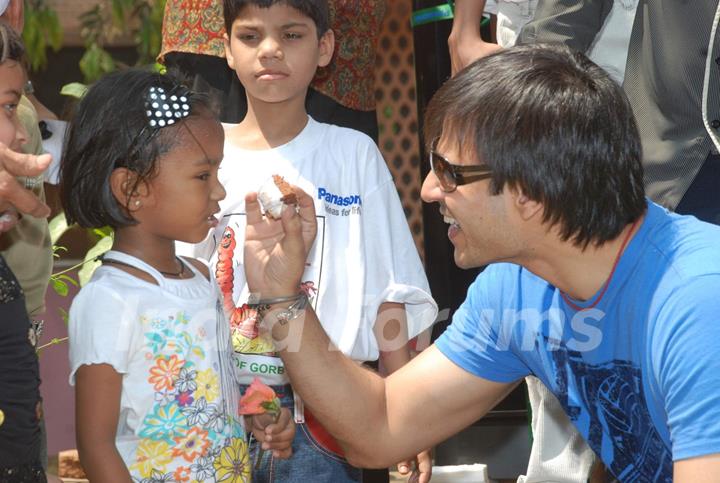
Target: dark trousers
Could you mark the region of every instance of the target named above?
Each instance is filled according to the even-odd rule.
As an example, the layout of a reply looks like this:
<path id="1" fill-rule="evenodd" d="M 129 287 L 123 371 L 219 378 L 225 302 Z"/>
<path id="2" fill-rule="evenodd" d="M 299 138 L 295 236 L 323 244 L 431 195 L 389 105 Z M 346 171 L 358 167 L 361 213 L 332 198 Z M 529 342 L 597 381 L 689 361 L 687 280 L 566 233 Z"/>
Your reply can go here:
<path id="1" fill-rule="evenodd" d="M 720 226 L 720 155 L 709 154 L 691 185 L 676 208 L 676 213 L 696 216 L 700 220 L 715 224 Z"/>

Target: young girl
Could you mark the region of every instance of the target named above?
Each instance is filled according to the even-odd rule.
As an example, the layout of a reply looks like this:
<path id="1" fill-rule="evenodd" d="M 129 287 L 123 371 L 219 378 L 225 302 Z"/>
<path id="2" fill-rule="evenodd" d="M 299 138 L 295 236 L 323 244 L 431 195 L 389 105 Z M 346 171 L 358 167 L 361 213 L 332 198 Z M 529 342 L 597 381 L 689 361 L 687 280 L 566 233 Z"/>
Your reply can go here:
<path id="1" fill-rule="evenodd" d="M 38 360 L 35 350 L 35 337 L 25 305 L 23 289 L 1 254 L 0 257 L 0 483 L 38 483 L 46 481 L 40 454 L 42 438 L 40 429 L 39 406 L 40 401 Z M 16 151 L 26 142 L 28 135 L 18 118 L 17 110 L 26 76 L 23 65 L 24 49 L 17 33 L 0 21 L 0 104 L 2 108 L 0 115 L 0 143 Z M 7 234 L 3 234 L 17 219 L 17 211 L 0 198 L 0 245 L 8 241 Z M 0 174 L 8 176 L 4 169 L 0 169 Z"/>
<path id="2" fill-rule="evenodd" d="M 223 130 L 209 110 L 206 101 L 182 86 L 172 77 L 139 70 L 128 70 L 107 76 L 92 87 L 81 102 L 69 128 L 61 171 L 61 198 L 69 221 L 88 227 L 112 226 L 115 231 L 113 249 L 103 256 L 103 264 L 73 302 L 70 312 L 70 383 L 76 385 L 76 418 L 78 447 L 82 463 L 91 481 L 117 482 L 249 481 L 250 470 L 244 434 L 236 419 L 237 402 L 229 359 L 229 330 L 206 266 L 195 260 L 175 256 L 175 241 L 198 242 L 218 223 L 214 216 L 225 193 L 217 178 L 218 165 L 223 155 Z"/>

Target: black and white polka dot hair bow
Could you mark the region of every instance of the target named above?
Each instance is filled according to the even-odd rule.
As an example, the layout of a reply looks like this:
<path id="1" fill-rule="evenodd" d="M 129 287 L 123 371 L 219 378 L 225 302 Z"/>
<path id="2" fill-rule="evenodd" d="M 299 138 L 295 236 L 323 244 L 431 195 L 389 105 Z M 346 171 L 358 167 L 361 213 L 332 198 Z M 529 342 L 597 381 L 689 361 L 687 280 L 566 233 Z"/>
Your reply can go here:
<path id="1" fill-rule="evenodd" d="M 163 87 L 151 87 L 148 92 L 145 106 L 146 108 L 146 113 L 150 127 L 159 129 L 171 125 L 180 120 L 190 115 L 189 91 L 181 86 L 179 86 L 168 93 Z"/>

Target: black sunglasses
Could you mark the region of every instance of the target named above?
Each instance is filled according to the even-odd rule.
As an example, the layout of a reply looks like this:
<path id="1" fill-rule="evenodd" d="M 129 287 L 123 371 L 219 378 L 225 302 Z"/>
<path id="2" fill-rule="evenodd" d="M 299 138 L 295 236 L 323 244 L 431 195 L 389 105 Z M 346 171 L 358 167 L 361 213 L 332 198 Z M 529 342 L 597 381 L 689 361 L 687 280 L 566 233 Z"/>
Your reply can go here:
<path id="1" fill-rule="evenodd" d="M 452 164 L 444 157 L 432 149 L 429 154 L 431 167 L 440 184 L 441 188 L 446 192 L 452 192 L 456 190 L 458 186 L 493 177 L 492 176 L 491 168 L 485 164 L 464 166 Z"/>

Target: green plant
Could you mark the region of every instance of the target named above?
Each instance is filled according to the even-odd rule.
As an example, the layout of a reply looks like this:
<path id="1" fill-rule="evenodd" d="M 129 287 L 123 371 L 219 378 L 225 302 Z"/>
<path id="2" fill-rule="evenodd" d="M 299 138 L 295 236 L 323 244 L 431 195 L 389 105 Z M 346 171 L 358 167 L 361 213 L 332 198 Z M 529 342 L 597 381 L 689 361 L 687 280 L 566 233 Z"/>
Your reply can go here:
<path id="1" fill-rule="evenodd" d="M 89 230 L 96 238 L 94 246 L 89 249 L 86 253 L 83 261 L 71 267 L 51 275 L 50 281 L 53 288 L 58 294 L 64 297 L 68 295 L 69 291 L 69 285 L 80 286 L 84 286 L 90 279 L 95 270 L 101 263 L 98 259 L 101 255 L 110 250 L 113 242 L 113 231 L 110 227 L 106 227 L 99 229 Z M 60 251 L 66 251 L 66 248 L 58 246 L 57 243 L 61 236 L 71 228 L 68 224 L 64 213 L 60 213 L 50 221 L 49 225 L 53 250 L 53 255 L 58 259 Z M 78 280 L 73 279 L 69 274 L 78 269 Z"/>
<path id="2" fill-rule="evenodd" d="M 25 22 L 23 33 L 23 41 L 27 51 L 31 69 L 36 71 L 44 68 L 47 64 L 47 49 L 52 48 L 55 52 L 62 46 L 63 34 L 56 12 L 46 4 L 46 0 L 24 0 Z"/>
<path id="3" fill-rule="evenodd" d="M 139 56 L 137 64 L 142 65 L 153 62 L 161 47 L 161 31 L 165 0 L 111 0 L 107 2 L 97 3 L 80 16 L 81 33 L 86 50 L 80 61 L 80 68 L 87 82 L 93 82 L 105 74 L 116 70 L 120 64 L 104 47 L 122 34 L 129 32 L 136 44 Z"/>
<path id="4" fill-rule="evenodd" d="M 111 248 L 113 241 L 113 231 L 108 227 L 100 229 L 95 229 L 91 231 L 96 237 L 96 243 L 85 255 L 83 261 L 59 272 L 52 273 L 50 279 L 50 285 L 56 293 L 62 297 L 68 297 L 70 286 L 81 287 L 89 281 L 97 267 L 101 265 L 99 257 Z M 52 245 L 53 255 L 55 259 L 59 258 L 61 252 L 66 252 L 67 248 L 57 245 L 60 238 L 71 228 L 68 224 L 65 214 L 61 212 L 49 222 L 49 228 Z M 38 353 L 43 349 L 68 341 L 68 337 L 54 338 L 36 349 Z M 60 315 L 67 327 L 68 321 L 68 313 L 66 308 L 58 308 Z M 78 269 L 77 280 L 70 275 Z"/>

